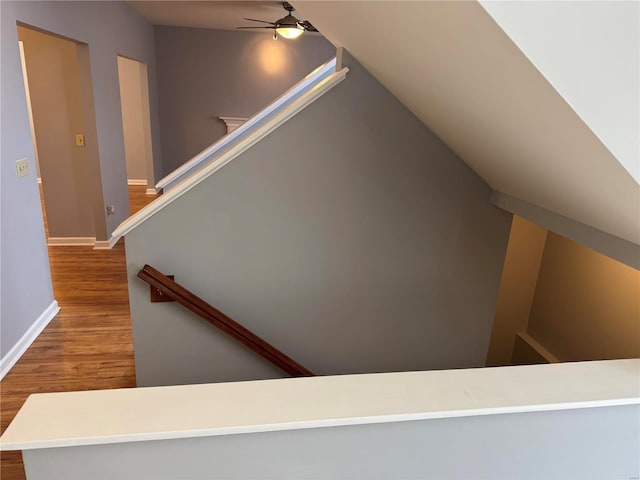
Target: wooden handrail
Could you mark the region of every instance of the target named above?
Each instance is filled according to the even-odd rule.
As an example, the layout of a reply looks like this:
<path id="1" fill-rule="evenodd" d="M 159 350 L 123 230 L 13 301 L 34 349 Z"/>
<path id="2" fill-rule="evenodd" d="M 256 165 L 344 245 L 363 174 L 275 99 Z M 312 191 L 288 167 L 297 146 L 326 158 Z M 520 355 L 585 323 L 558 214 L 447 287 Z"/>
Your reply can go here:
<path id="1" fill-rule="evenodd" d="M 273 346 L 191 292 L 149 265 L 145 265 L 138 273 L 138 277 L 160 291 L 165 295 L 199 316 L 243 344 L 293 377 L 314 376 L 314 374 Z"/>

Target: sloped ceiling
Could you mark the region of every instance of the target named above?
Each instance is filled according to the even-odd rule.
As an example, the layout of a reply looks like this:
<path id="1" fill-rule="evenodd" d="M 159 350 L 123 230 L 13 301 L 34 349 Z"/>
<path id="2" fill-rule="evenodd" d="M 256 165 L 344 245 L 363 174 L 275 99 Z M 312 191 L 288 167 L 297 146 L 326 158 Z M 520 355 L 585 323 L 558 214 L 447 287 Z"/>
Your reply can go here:
<path id="1" fill-rule="evenodd" d="M 146 0 L 142 1 L 126 1 L 127 5 L 154 25 L 160 25 L 215 29 L 232 30 L 239 26 L 260 26 L 260 24 L 244 20 L 245 17 L 268 21 L 274 21 L 283 17 L 286 13 L 282 6 L 282 2 L 269 0 L 265 1 L 235 0 L 196 1 L 186 0 L 181 1 L 171 0 L 154 1 Z M 255 33 L 264 33 L 272 35 L 273 31 L 265 29 L 251 29 Z"/>
<path id="2" fill-rule="evenodd" d="M 309 19 L 329 41 L 350 51 L 373 75 L 477 172 L 494 189 L 629 241 L 640 244 L 640 186 L 570 106 L 477 2 L 344 1 L 340 2 L 299 1 L 294 4 L 301 16 Z"/>
<path id="3" fill-rule="evenodd" d="M 511 39 L 601 140 L 633 177 L 640 183 L 640 1 L 539 1 L 535 2 L 480 0 L 481 4 Z"/>

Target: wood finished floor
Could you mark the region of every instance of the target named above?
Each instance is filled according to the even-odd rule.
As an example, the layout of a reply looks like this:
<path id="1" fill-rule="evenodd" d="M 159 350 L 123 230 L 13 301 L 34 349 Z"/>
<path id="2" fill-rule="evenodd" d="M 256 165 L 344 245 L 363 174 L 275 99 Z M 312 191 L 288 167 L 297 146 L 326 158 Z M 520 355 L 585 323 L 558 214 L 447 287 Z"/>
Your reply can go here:
<path id="1" fill-rule="evenodd" d="M 35 393 L 135 387 L 135 379 L 125 260 L 125 250 L 122 238 L 112 250 L 95 250 L 91 247 L 49 247 L 49 257 L 55 298 L 61 307 L 60 311 L 0 383 L 0 432 L 5 430 L 29 395 Z M 0 479 L 5 480 L 21 480 L 25 479 L 21 453 L 17 452 L 2 452 L 0 459 Z M 133 214 L 156 197 L 145 193 L 145 187 L 129 186 L 131 210 Z"/>

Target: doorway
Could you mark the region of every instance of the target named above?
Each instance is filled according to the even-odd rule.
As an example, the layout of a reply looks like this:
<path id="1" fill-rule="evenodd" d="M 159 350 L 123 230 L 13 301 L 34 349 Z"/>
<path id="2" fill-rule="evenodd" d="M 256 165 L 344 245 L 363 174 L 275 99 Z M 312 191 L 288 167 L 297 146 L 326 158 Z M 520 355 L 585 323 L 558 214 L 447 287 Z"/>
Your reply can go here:
<path id="1" fill-rule="evenodd" d="M 32 135 L 48 245 L 94 245 L 97 234 L 107 227 L 100 224 L 103 204 L 95 126 L 88 48 L 85 44 L 19 23 L 17 28 Z"/>
<path id="2" fill-rule="evenodd" d="M 143 193 L 155 195 L 151 130 L 147 66 L 145 63 L 122 56 L 117 56 L 122 118 L 127 178 L 130 192 Z M 135 211 L 135 205 L 131 205 L 131 212 Z M 130 205 L 132 199 L 130 194 Z"/>

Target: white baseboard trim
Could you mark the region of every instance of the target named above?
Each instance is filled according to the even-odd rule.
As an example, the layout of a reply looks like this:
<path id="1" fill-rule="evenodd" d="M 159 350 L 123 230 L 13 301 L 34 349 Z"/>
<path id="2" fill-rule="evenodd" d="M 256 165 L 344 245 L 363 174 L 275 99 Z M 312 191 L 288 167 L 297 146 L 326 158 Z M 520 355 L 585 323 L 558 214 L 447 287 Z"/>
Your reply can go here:
<path id="1" fill-rule="evenodd" d="M 99 250 L 107 250 L 112 249 L 115 244 L 116 244 L 120 237 L 114 237 L 112 236 L 109 240 L 101 241 L 96 240 L 95 242 L 94 249 Z"/>
<path id="2" fill-rule="evenodd" d="M 156 189 L 154 188 L 147 188 L 146 190 L 146 194 L 149 195 L 156 195 L 158 193 Z"/>
<path id="3" fill-rule="evenodd" d="M 47 240 L 47 246 L 93 246 L 96 242 L 95 237 L 49 237 Z"/>
<path id="4" fill-rule="evenodd" d="M 112 249 L 120 237 L 112 237 L 108 240 L 96 240 L 95 237 L 50 237 L 47 241 L 47 246 L 90 246 L 98 250 Z"/>
<path id="5" fill-rule="evenodd" d="M 6 375 L 39 335 L 42 331 L 56 315 L 60 310 L 57 301 L 53 300 L 52 302 L 18 341 L 0 360 L 0 380 Z"/>
<path id="6" fill-rule="evenodd" d="M 145 179 L 128 179 L 127 182 L 128 185 L 133 186 L 146 186 L 147 184 L 147 180 Z"/>

